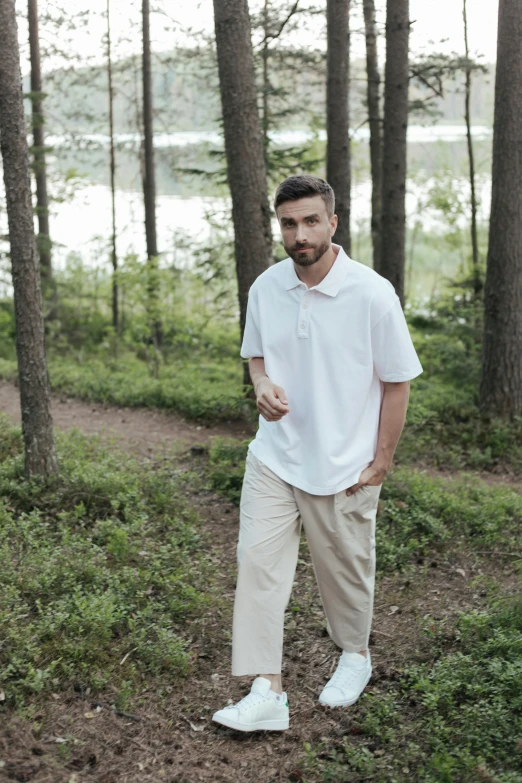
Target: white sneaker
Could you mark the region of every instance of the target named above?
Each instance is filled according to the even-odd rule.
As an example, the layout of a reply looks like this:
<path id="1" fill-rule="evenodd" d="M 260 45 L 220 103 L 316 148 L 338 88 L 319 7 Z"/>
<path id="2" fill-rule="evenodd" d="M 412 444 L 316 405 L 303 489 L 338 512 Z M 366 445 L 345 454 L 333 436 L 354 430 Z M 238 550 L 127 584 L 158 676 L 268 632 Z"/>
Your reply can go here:
<path id="1" fill-rule="evenodd" d="M 332 707 L 339 706 L 348 706 L 355 703 L 368 683 L 372 674 L 371 658 L 369 650 L 366 657 L 358 653 L 348 653 L 343 651 L 337 668 L 331 679 L 327 683 L 319 697 L 319 702 L 324 705 Z"/>
<path id="2" fill-rule="evenodd" d="M 262 677 L 257 677 L 253 682 L 250 693 L 234 705 L 230 705 L 214 713 L 212 720 L 225 726 L 242 731 L 269 730 L 281 731 L 289 728 L 289 706 L 286 691 L 278 697 L 271 689 L 271 683 L 269 679 Z"/>

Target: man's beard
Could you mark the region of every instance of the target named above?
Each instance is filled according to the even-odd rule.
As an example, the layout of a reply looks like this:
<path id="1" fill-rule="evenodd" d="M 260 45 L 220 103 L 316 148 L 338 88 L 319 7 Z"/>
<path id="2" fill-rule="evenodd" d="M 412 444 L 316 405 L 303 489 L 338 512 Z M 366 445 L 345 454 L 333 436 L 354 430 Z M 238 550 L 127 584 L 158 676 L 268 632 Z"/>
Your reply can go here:
<path id="1" fill-rule="evenodd" d="M 296 264 L 303 267 L 307 267 L 316 263 L 329 249 L 331 245 L 330 241 L 326 241 L 317 246 L 311 246 L 309 252 L 305 254 L 298 252 L 298 248 L 296 247 L 289 248 L 285 246 L 286 251 Z M 302 248 L 305 249 L 307 245 Z"/>

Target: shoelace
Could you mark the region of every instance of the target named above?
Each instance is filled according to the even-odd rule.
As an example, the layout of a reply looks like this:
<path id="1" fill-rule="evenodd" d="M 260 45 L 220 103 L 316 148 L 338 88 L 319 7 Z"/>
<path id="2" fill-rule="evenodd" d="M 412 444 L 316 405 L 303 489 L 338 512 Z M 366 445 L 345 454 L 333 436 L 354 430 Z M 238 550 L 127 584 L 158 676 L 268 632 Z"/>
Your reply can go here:
<path id="1" fill-rule="evenodd" d="M 268 697 L 262 695 L 262 694 L 254 692 L 250 692 L 234 705 L 228 705 L 227 709 L 237 709 L 240 711 L 246 710 L 245 709 L 265 701 Z"/>
<path id="2" fill-rule="evenodd" d="M 361 666 L 356 667 L 343 665 L 339 665 L 333 676 L 330 684 L 331 686 L 346 685 L 358 674 L 365 668 Z"/>

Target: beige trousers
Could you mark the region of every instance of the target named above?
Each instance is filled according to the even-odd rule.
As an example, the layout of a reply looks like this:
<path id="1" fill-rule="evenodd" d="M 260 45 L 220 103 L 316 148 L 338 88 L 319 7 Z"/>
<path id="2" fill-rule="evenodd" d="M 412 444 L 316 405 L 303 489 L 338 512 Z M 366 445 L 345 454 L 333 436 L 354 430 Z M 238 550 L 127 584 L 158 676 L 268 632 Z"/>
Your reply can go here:
<path id="1" fill-rule="evenodd" d="M 297 562 L 302 523 L 306 535 L 330 636 L 339 647 L 348 652 L 359 652 L 368 648 L 373 609 L 375 578 L 375 531 L 378 500 L 382 486 L 363 486 L 351 496 L 347 496 L 345 489 L 333 495 L 312 495 L 284 481 L 249 451 L 247 455 L 240 505 L 240 525 L 237 553 L 238 574 L 234 605 L 232 648 L 232 676 L 265 673 L 276 674 L 281 672 L 285 610 L 290 598 Z"/>

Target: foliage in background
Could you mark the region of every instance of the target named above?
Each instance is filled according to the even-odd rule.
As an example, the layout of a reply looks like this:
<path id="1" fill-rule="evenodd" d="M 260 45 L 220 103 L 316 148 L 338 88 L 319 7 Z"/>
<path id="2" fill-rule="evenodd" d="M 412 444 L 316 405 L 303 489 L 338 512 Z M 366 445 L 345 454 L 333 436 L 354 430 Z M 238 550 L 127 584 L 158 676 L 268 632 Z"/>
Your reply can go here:
<path id="1" fill-rule="evenodd" d="M 478 406 L 478 394 L 482 348 L 483 324 L 483 296 L 474 296 L 472 289 L 473 280 L 471 275 L 465 274 L 448 281 L 444 294 L 427 302 L 424 307 L 407 311 L 417 351 L 424 369 L 423 374 L 412 382 L 412 391 L 407 423 L 397 451 L 398 458 L 427 460 L 450 469 L 463 467 L 488 470 L 511 469 L 515 472 L 522 470 L 522 416 L 515 417 L 511 422 L 480 413 Z"/>

